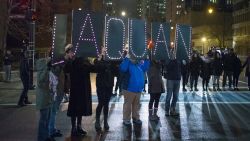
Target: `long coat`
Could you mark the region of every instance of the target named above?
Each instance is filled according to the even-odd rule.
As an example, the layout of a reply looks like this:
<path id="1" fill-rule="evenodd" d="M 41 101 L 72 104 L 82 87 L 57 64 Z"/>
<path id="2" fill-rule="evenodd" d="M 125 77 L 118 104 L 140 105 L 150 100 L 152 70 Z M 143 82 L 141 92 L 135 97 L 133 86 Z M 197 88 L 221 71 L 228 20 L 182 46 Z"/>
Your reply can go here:
<path id="1" fill-rule="evenodd" d="M 149 70 L 147 76 L 148 74 L 148 92 L 151 93 L 164 93 L 165 91 L 163 82 L 161 73 L 162 71 L 161 64 L 157 63 L 151 63 Z"/>
<path id="2" fill-rule="evenodd" d="M 246 66 L 245 76 L 248 76 L 249 78 L 250 74 L 250 57 L 247 57 L 247 58 L 244 64 L 243 63 L 243 68 Z"/>
<path id="3" fill-rule="evenodd" d="M 88 116 L 92 115 L 92 106 L 91 91 L 90 72 L 94 70 L 94 68 L 88 61 L 81 58 L 76 58 L 74 61 L 66 63 L 65 68 L 65 73 L 69 73 L 70 79 L 70 95 L 68 109 L 67 115 L 71 117 L 74 116 Z"/>

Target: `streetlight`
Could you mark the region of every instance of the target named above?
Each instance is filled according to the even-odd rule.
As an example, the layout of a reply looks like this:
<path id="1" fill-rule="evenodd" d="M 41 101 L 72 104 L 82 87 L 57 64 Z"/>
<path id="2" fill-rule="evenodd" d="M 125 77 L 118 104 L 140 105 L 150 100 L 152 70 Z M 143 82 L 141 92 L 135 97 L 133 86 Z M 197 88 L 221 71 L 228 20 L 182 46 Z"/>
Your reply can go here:
<path id="1" fill-rule="evenodd" d="M 202 47 L 202 52 L 204 55 L 204 45 L 207 40 L 207 38 L 206 37 L 202 37 L 201 40 L 203 44 Z"/>
<path id="2" fill-rule="evenodd" d="M 121 14 L 123 17 L 126 16 L 126 12 L 124 11 L 122 11 Z"/>
<path id="3" fill-rule="evenodd" d="M 209 8 L 208 11 L 209 14 L 212 14 L 213 12 L 213 8 Z"/>

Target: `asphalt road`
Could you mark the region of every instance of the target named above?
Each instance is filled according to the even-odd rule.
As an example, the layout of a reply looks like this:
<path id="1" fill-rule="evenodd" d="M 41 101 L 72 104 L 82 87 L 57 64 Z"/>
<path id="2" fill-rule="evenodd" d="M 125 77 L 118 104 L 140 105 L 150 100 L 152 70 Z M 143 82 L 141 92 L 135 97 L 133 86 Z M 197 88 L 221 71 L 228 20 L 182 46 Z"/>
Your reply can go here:
<path id="1" fill-rule="evenodd" d="M 67 110 L 67 104 L 62 104 L 58 116 L 56 126 L 63 132 L 63 137 L 56 138 L 57 141 L 81 141 L 104 140 L 114 141 L 123 140 L 161 140 L 161 141 L 176 140 L 249 140 L 250 136 L 250 121 L 249 117 L 250 113 L 250 92 L 246 90 L 246 83 L 240 83 L 241 91 L 237 92 L 233 91 L 211 92 L 213 91 L 203 92 L 201 90 L 197 92 L 185 92 L 180 91 L 179 101 L 177 105 L 180 116 L 178 117 L 165 117 L 164 108 L 165 94 L 162 94 L 159 112 L 160 122 L 148 122 L 148 107 L 149 95 L 147 94 L 142 95 L 141 100 L 140 115 L 143 122 L 142 127 L 134 126 L 127 128 L 122 125 L 122 115 L 123 97 L 116 97 L 111 100 L 110 107 L 110 113 L 109 117 L 110 131 L 101 135 L 96 133 L 94 129 L 95 115 L 95 109 L 97 102 L 96 94 L 93 94 L 93 116 L 83 118 L 83 126 L 88 132 L 88 136 L 81 138 L 70 138 L 70 132 L 71 128 L 70 119 L 66 114 Z M 35 141 L 37 134 L 37 125 L 39 113 L 35 108 L 35 91 L 29 91 L 29 97 L 34 104 L 20 108 L 16 105 L 22 86 L 18 78 L 9 83 L 0 82 L 0 141 Z M 93 75 L 91 79 L 95 79 Z"/>

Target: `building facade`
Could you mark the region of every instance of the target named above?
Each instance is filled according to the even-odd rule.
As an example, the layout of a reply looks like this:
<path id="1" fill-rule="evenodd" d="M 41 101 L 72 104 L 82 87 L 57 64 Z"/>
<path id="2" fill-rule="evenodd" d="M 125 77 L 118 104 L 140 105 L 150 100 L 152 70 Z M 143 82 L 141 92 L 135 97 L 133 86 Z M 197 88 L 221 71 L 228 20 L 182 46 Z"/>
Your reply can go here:
<path id="1" fill-rule="evenodd" d="M 248 0 L 234 0 L 233 3 L 234 8 L 233 15 L 233 46 L 238 53 L 243 56 L 246 56 L 250 51 L 250 1 Z"/>
<path id="2" fill-rule="evenodd" d="M 193 27 L 192 36 L 192 44 L 194 49 L 204 54 L 212 47 L 228 48 L 232 48 L 232 22 L 233 24 L 232 15 L 232 8 L 233 10 L 232 0 L 186 0 L 181 4 L 182 8 L 180 9 L 180 13 L 176 12 L 178 15 L 176 19 L 176 23 L 189 24 Z"/>

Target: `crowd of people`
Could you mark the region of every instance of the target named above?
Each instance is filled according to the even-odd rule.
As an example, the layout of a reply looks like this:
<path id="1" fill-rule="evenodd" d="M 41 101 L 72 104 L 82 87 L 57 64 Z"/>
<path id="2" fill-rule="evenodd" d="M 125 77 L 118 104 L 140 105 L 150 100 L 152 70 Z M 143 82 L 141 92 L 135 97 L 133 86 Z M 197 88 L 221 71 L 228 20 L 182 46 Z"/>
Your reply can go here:
<path id="1" fill-rule="evenodd" d="M 212 86 L 211 90 L 216 91 L 227 90 L 227 86 L 228 86 L 228 90 L 232 90 L 239 91 L 238 85 L 239 79 L 239 77 L 244 67 L 247 67 L 245 75 L 248 77 L 248 88 L 250 91 L 249 68 L 249 57 L 248 57 L 243 65 L 242 65 L 241 61 L 233 49 L 229 49 L 224 51 L 219 51 L 215 49 L 211 49 L 207 54 L 203 55 L 199 55 L 199 53 L 195 52 L 193 52 L 193 54 L 189 62 L 186 62 L 186 60 L 182 60 L 182 67 L 181 65 L 182 76 L 183 84 L 182 82 L 183 90 L 183 91 L 187 91 L 186 86 L 189 81 L 190 85 L 190 91 L 199 91 L 197 87 L 198 79 L 200 76 L 202 80 L 202 85 L 203 91 L 207 91 L 209 90 L 209 86 L 210 78 L 212 78 Z M 222 82 L 220 86 L 220 79 L 222 76 Z"/>
<path id="2" fill-rule="evenodd" d="M 231 48 L 228 52 L 219 52 L 213 49 L 205 55 L 200 55 L 195 51 L 189 60 L 177 60 L 173 52 L 170 55 L 169 61 L 155 60 L 149 56 L 145 59 L 139 60 L 125 51 L 122 55 L 122 61 L 109 61 L 105 59 L 105 49 L 103 48 L 102 53 L 96 58 L 90 58 L 76 57 L 73 51 L 73 46 L 69 43 L 65 48 L 64 63 L 58 64 L 52 64 L 51 59 L 47 58 L 39 59 L 36 63 L 37 77 L 36 100 L 36 107 L 40 112 L 40 116 L 38 130 L 38 141 L 54 141 L 54 138 L 63 136 L 61 132 L 55 125 L 57 112 L 64 97 L 65 93 L 69 93 L 69 100 L 67 116 L 71 118 L 71 136 L 84 136 L 88 133 L 84 129 L 82 123 L 82 116 L 92 116 L 92 98 L 90 73 L 96 73 L 96 89 L 98 100 L 98 104 L 95 112 L 95 123 L 94 127 L 97 132 L 109 131 L 108 115 L 109 113 L 109 104 L 111 97 L 119 94 L 124 96 L 123 113 L 123 126 L 142 125 L 139 112 L 140 99 L 141 95 L 145 90 L 145 83 L 148 83 L 148 89 L 147 90 L 150 95 L 150 99 L 148 105 L 148 117 L 150 121 L 159 121 L 160 119 L 157 113 L 161 94 L 166 92 L 165 107 L 165 116 L 179 116 L 176 106 L 182 79 L 182 88 L 183 92 L 187 91 L 187 86 L 189 82 L 190 91 L 199 91 L 197 86 L 199 77 L 202 77 L 202 85 L 203 91 L 208 91 L 210 78 L 212 75 L 212 91 L 226 90 L 227 83 L 229 90 L 238 90 L 238 82 L 239 76 L 243 68 L 246 67 L 246 76 L 250 77 L 250 55 L 246 60 L 246 62 L 242 65 L 240 60 Z M 21 106 L 29 103 L 27 95 L 27 86 L 24 85 L 24 89 L 17 104 Z M 27 57 L 23 53 L 23 60 L 21 70 L 22 76 L 27 75 Z M 100 119 L 102 111 L 104 119 L 102 127 Z M 220 87 L 220 78 L 223 74 L 223 78 L 222 87 Z M 114 77 L 117 77 L 116 85 L 114 82 Z M 163 78 L 167 80 L 165 86 Z M 24 82 L 26 82 L 27 77 L 25 77 Z M 115 86 L 115 92 L 112 91 Z"/>

